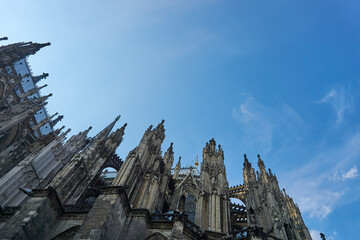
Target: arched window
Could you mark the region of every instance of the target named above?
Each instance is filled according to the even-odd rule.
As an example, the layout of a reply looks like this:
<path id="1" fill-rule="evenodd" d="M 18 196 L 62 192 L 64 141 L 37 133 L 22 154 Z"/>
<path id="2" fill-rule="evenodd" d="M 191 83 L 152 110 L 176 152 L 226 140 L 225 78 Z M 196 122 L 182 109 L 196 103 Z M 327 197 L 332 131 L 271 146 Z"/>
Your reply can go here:
<path id="1" fill-rule="evenodd" d="M 185 204 L 184 213 L 188 215 L 188 219 L 193 222 L 195 221 L 196 201 L 197 202 L 196 198 L 192 195 L 190 194 L 186 197 L 185 202 Z"/>
<path id="2" fill-rule="evenodd" d="M 116 169 L 115 169 L 111 167 L 108 167 L 106 168 L 102 171 L 100 176 L 104 181 L 107 184 L 105 185 L 110 185 L 113 181 L 115 178 L 117 174 L 117 173 Z"/>

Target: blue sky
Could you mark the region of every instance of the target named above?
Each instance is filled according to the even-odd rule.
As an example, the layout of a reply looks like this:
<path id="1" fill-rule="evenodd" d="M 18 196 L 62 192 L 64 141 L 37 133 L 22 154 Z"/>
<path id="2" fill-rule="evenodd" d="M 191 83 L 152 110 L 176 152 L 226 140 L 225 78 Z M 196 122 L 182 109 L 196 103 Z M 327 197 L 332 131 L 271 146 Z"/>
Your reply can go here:
<path id="1" fill-rule="evenodd" d="M 50 114 L 57 112 L 65 116 L 59 127 L 63 125 L 72 128 L 72 135 L 93 125 L 93 136 L 118 115 L 123 115 L 117 127 L 128 122 L 124 141 L 117 151 L 122 158 L 138 143 L 143 133 L 150 124 L 156 125 L 165 118 L 166 136 L 163 151 L 173 142 L 176 157 L 182 156 L 184 166 L 201 154 L 206 142 L 213 137 L 224 148 L 229 184 L 234 185 L 242 182 L 243 153 L 247 154 L 250 161 L 256 165 L 256 154 L 261 154 L 266 164 L 278 177 L 280 183 L 300 206 L 306 224 L 317 240 L 319 231 L 325 232 L 329 240 L 353 239 L 360 234 L 360 187 L 359 183 L 360 131 L 359 112 L 360 90 L 360 2 L 353 0 L 346 1 L 334 0 L 282 0 L 262 1 L 258 0 L 206 1 L 102 1 L 28 1 L 6 0 L 1 2 L 0 35 L 9 37 L 9 41 L 0 44 L 21 41 L 49 42 L 53 44 L 29 59 L 34 74 L 49 73 L 50 77 L 41 83 L 49 85 L 41 93 L 53 93 L 47 108 Z"/>

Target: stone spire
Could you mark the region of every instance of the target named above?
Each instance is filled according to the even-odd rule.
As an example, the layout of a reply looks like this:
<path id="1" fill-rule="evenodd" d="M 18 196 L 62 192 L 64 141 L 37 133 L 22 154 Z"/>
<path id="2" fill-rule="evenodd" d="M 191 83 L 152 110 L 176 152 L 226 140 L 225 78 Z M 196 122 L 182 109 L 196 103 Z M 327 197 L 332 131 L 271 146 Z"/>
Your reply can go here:
<path id="1" fill-rule="evenodd" d="M 50 75 L 48 73 L 44 73 L 41 75 L 32 77 L 34 82 L 34 83 L 38 83 L 41 79 L 45 79 Z"/>
<path id="2" fill-rule="evenodd" d="M 95 136 L 95 139 L 99 139 L 101 138 L 103 139 L 107 137 L 112 130 L 117 121 L 119 120 L 121 116 L 119 115 L 118 115 L 113 122 L 112 122 L 100 132 Z"/>
<path id="3" fill-rule="evenodd" d="M 84 146 L 82 151 L 73 157 L 68 163 L 58 174 L 51 183 L 50 185 L 54 187 L 58 193 L 60 200 L 67 204 L 74 204 L 82 195 L 88 186 L 100 172 L 106 162 L 110 160 L 116 149 L 122 141 L 126 124 L 112 133 L 110 133 L 116 122 L 119 120 L 120 116 L 118 117 L 93 138 L 86 146 Z M 86 132 L 87 132 L 91 129 L 89 128 Z"/>
<path id="4" fill-rule="evenodd" d="M 167 169 L 171 169 L 171 168 L 173 164 L 174 158 L 173 145 L 173 144 L 172 141 L 169 147 L 166 152 L 165 151 L 164 158 L 165 168 Z"/>
<path id="5" fill-rule="evenodd" d="M 134 207 L 139 208 L 147 208 L 152 212 L 155 208 L 156 201 L 161 193 L 161 183 L 164 182 L 163 177 L 168 171 L 170 174 L 170 169 L 166 171 L 164 160 L 161 155 L 161 146 L 165 137 L 164 120 L 155 128 L 153 130 L 151 125 L 145 132 L 138 146 L 130 152 L 120 169 L 119 172 L 113 182 L 113 186 L 128 186 L 127 192 L 130 204 Z M 166 157 L 172 152 L 172 146 L 171 146 Z M 174 161 L 169 159 L 167 161 Z"/>
<path id="6" fill-rule="evenodd" d="M 265 165 L 262 159 L 261 159 L 259 154 L 257 155 L 258 159 L 258 166 L 260 171 L 260 175 L 261 181 L 266 182 L 267 184 L 268 180 L 268 173 L 266 172 Z"/>
<path id="7" fill-rule="evenodd" d="M 246 154 L 244 154 L 244 162 L 243 167 L 244 165 L 243 171 L 243 175 L 244 185 L 246 186 L 248 183 L 256 181 L 256 178 L 255 171 L 252 167 L 251 163 L 248 160 Z"/>
<path id="8" fill-rule="evenodd" d="M 175 167 L 174 172 L 173 178 L 176 179 L 178 178 L 181 167 L 181 157 L 180 155 L 178 162 Z"/>
<path id="9" fill-rule="evenodd" d="M 161 139 L 162 142 L 165 138 L 165 131 L 164 124 L 165 120 L 162 120 L 152 132 L 154 137 L 157 139 Z"/>
<path id="10" fill-rule="evenodd" d="M 83 131 L 82 131 L 75 135 L 71 136 L 69 140 L 66 142 L 64 146 L 66 147 L 68 145 L 77 145 L 81 147 L 84 147 L 84 144 L 86 141 L 87 136 L 89 132 L 92 128 L 91 125 L 89 128 Z M 63 126 L 63 127 L 55 131 L 61 130 L 65 128 L 65 126 Z M 64 133 L 66 134 L 71 129 L 69 129 Z M 61 135 L 58 137 L 62 137 L 62 133 Z"/>
<path id="11" fill-rule="evenodd" d="M 51 127 L 54 127 L 58 122 L 62 120 L 64 116 L 63 115 L 59 115 L 58 117 L 50 122 Z"/>
<path id="12" fill-rule="evenodd" d="M 2 68 L 10 65 L 15 62 L 28 56 L 34 54 L 42 48 L 50 45 L 50 43 L 45 43 L 43 44 L 28 42 L 25 43 L 21 42 L 0 47 L 0 68 Z"/>
<path id="13" fill-rule="evenodd" d="M 251 169 L 252 168 L 251 164 L 248 160 L 246 154 L 244 154 L 244 165 L 243 163 L 244 167 L 244 168 Z"/>
<path id="14" fill-rule="evenodd" d="M 38 97 L 40 98 L 34 97 L 32 99 L 34 102 L 43 103 L 50 97 L 52 96 L 52 93 L 49 94 L 44 96 Z"/>
<path id="15" fill-rule="evenodd" d="M 60 128 L 55 130 L 54 133 L 57 135 L 59 135 L 61 131 L 66 127 L 64 126 L 63 126 Z"/>
<path id="16" fill-rule="evenodd" d="M 71 132 L 71 128 L 68 128 L 67 130 L 59 135 L 59 139 L 63 140 L 64 138 L 65 140 L 66 135 L 70 133 Z"/>
<path id="17" fill-rule="evenodd" d="M 116 130 L 115 132 L 111 133 L 107 140 L 105 145 L 106 145 L 109 152 L 114 152 L 120 144 L 122 142 L 124 134 L 125 134 L 125 129 L 127 125 L 127 123 L 125 123 L 122 127 Z"/>

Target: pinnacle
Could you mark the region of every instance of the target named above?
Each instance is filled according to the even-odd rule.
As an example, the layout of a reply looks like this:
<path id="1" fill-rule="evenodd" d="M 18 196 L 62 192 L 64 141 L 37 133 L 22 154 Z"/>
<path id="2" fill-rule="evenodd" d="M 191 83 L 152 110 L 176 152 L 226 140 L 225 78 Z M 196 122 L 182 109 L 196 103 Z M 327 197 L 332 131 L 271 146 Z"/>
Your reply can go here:
<path id="1" fill-rule="evenodd" d="M 45 43 L 35 43 L 35 45 L 38 49 L 48 46 L 49 46 L 52 44 L 49 42 Z"/>
<path id="2" fill-rule="evenodd" d="M 127 125 L 127 123 L 126 123 L 119 129 L 117 130 L 121 131 L 124 131 Z"/>
<path id="3" fill-rule="evenodd" d="M 36 83 L 40 81 L 41 79 L 45 79 L 50 75 L 47 73 L 43 73 L 43 74 L 38 76 L 34 76 L 33 79 L 35 82 Z"/>
<path id="4" fill-rule="evenodd" d="M 162 120 L 158 125 L 156 128 L 162 127 L 163 129 L 164 125 L 163 127 L 165 120 Z"/>
<path id="5" fill-rule="evenodd" d="M 258 164 L 259 168 L 264 168 L 265 170 L 265 166 L 263 161 L 260 157 L 260 154 L 256 155 L 258 156 Z"/>
<path id="6" fill-rule="evenodd" d="M 251 164 L 248 160 L 246 154 L 244 154 L 244 165 L 243 163 L 244 167 L 245 168 L 251 168 Z"/>
<path id="7" fill-rule="evenodd" d="M 66 127 L 64 126 L 60 127 L 62 128 L 57 129 L 54 131 L 56 135 L 59 135 L 61 131 Z"/>
<path id="8" fill-rule="evenodd" d="M 63 133 L 62 133 L 60 137 L 65 138 L 65 137 L 71 130 L 71 128 L 69 128 Z"/>
<path id="9" fill-rule="evenodd" d="M 172 141 L 167 151 L 170 152 L 168 151 L 172 152 L 173 150 L 173 143 Z"/>

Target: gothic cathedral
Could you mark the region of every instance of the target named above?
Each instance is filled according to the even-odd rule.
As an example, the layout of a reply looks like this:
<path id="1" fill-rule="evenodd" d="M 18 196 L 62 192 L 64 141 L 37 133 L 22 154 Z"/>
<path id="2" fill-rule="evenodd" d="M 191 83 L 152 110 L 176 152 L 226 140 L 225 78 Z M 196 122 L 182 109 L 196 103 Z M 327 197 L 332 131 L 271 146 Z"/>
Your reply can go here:
<path id="1" fill-rule="evenodd" d="M 311 236 L 302 218 L 299 208 L 284 190 L 280 190 L 276 175 L 266 168 L 259 154 L 257 160 L 259 171 L 255 171 L 245 154 L 243 168 L 243 184 L 228 186 L 223 149 L 212 138 L 203 149 L 202 162 L 190 167 L 182 167 L 180 158 L 173 169 L 174 159 L 173 144 L 162 154 L 162 144 L 165 138 L 164 120 L 155 127 L 151 126 L 145 131 L 138 145 L 129 153 L 124 161 L 115 153 L 124 136 L 126 123 L 120 128 L 113 130 L 120 117 L 118 117 L 94 137 L 87 137 L 91 127 L 67 139 L 66 136 L 70 130 L 63 131 L 64 127 L 55 129 L 55 125 L 63 118 L 57 114 L 49 115 L 46 109 L 47 100 L 51 95 L 41 96 L 39 90 L 47 85 L 38 86 L 38 82 L 49 75 L 45 73 L 36 77 L 32 73 L 26 57 L 51 44 L 41 44 L 29 42 L 21 42 L 0 47 L 0 239 L 62 240 L 69 239 L 120 239 L 139 240 L 191 239 L 310 240 Z M 241 204 L 234 203 L 231 199 L 237 199 Z"/>

